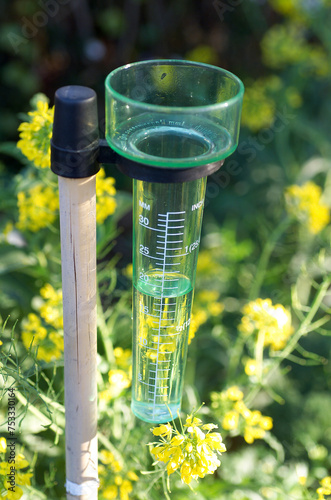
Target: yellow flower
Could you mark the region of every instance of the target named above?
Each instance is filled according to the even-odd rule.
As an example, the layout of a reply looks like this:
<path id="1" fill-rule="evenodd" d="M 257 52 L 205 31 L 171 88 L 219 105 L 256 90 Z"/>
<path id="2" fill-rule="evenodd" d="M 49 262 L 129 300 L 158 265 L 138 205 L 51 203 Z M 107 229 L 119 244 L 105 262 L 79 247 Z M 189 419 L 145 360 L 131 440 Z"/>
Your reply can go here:
<path id="1" fill-rule="evenodd" d="M 211 393 L 212 407 L 222 420 L 222 428 L 229 431 L 236 431 L 236 433 L 243 435 L 246 442 L 250 444 L 254 442 L 255 439 L 261 439 L 265 437 L 266 431 L 272 429 L 273 425 L 272 418 L 261 414 L 260 410 L 250 410 L 243 401 L 243 392 L 236 386 L 234 386 L 220 393 Z"/>
<path id="2" fill-rule="evenodd" d="M 276 106 L 274 99 L 268 94 L 265 84 L 263 80 L 258 80 L 250 86 L 246 86 L 244 100 L 243 99 L 242 118 L 242 124 L 248 127 L 251 131 L 256 132 L 261 129 L 270 127 L 273 124 L 275 116 Z"/>
<path id="3" fill-rule="evenodd" d="M 117 498 L 118 489 L 116 485 L 112 485 L 107 487 L 102 491 L 102 493 L 103 497 L 107 500 L 112 500 Z"/>
<path id="4" fill-rule="evenodd" d="M 122 484 L 123 480 L 121 476 L 117 475 L 116 477 L 115 475 L 114 481 L 117 486 L 120 486 Z"/>
<path id="5" fill-rule="evenodd" d="M 114 354 L 117 366 L 122 369 L 125 370 L 129 370 L 131 369 L 132 361 L 132 353 L 131 349 L 124 349 L 120 347 L 116 347 L 114 350 Z"/>
<path id="6" fill-rule="evenodd" d="M 52 224 L 58 215 L 59 203 L 57 189 L 41 184 L 37 184 L 26 192 L 20 191 L 17 196 L 17 202 L 19 213 L 19 218 L 16 227 L 21 230 L 25 230 L 35 232 Z"/>
<path id="7" fill-rule="evenodd" d="M 16 475 L 16 479 L 17 483 L 23 486 L 30 485 L 31 485 L 31 479 L 33 476 L 33 474 L 31 473 L 17 473 Z"/>
<path id="8" fill-rule="evenodd" d="M 206 311 L 203 309 L 195 309 L 193 313 L 191 315 L 191 319 L 190 323 L 189 332 L 188 344 L 190 344 L 200 326 L 207 321 L 208 317 Z"/>
<path id="9" fill-rule="evenodd" d="M 257 331 L 264 335 L 264 346 L 271 346 L 272 349 L 279 350 L 285 347 L 287 341 L 293 332 L 293 328 L 291 325 L 291 317 L 289 312 L 280 304 L 273 306 L 271 300 L 258 298 L 254 301 L 250 302 L 244 306 L 243 311 L 244 315 L 239 326 L 239 330 L 245 335 L 250 335 Z"/>
<path id="10" fill-rule="evenodd" d="M 115 182 L 115 179 L 111 177 L 106 177 L 106 174 L 104 168 L 101 168 L 96 177 L 96 218 L 98 224 L 102 224 L 108 216 L 114 214 L 116 207 L 116 202 L 114 197 L 116 193 L 116 190 L 114 186 Z"/>
<path id="11" fill-rule="evenodd" d="M 318 494 L 318 500 L 324 500 L 326 494 L 326 496 L 331 495 L 331 476 L 326 476 L 320 481 L 320 485 L 321 485 L 316 491 Z"/>
<path id="12" fill-rule="evenodd" d="M 239 415 L 240 414 L 235 411 L 230 411 L 225 414 L 225 415 L 222 422 L 222 427 L 226 430 L 232 430 L 237 429 L 239 421 Z"/>
<path id="13" fill-rule="evenodd" d="M 307 477 L 305 476 L 299 476 L 298 479 L 299 484 L 303 486 L 305 486 L 307 481 Z"/>
<path id="14" fill-rule="evenodd" d="M 153 434 L 153 435 L 168 438 L 171 436 L 172 432 L 172 427 L 170 423 L 166 423 L 168 424 L 162 424 L 152 430 Z"/>
<path id="15" fill-rule="evenodd" d="M 331 476 L 326 476 L 328 477 L 324 477 L 320 482 L 320 483 L 324 488 L 328 488 L 331 489 Z"/>
<path id="16" fill-rule="evenodd" d="M 249 418 L 249 417 L 251 413 L 243 401 L 237 401 L 234 406 L 234 410 L 236 411 L 245 419 Z"/>
<path id="17" fill-rule="evenodd" d="M 115 473 L 120 472 L 122 469 L 123 468 L 120 462 L 116 460 L 112 463 L 112 468 Z"/>
<path id="18" fill-rule="evenodd" d="M 103 448 L 100 453 L 100 460 L 101 460 L 103 464 L 107 465 L 111 464 L 114 460 L 114 456 L 113 453 L 108 450 L 104 450 Z"/>
<path id="19" fill-rule="evenodd" d="M 245 364 L 245 372 L 248 376 L 252 376 L 256 374 L 257 370 L 257 364 L 256 360 L 252 359 L 248 359 Z"/>
<path id="20" fill-rule="evenodd" d="M 22 342 L 28 351 L 31 347 L 37 347 L 37 359 L 43 360 L 47 362 L 61 358 L 63 354 L 63 335 L 62 331 L 52 330 L 45 328 L 40 317 L 33 313 L 30 313 L 27 318 L 22 321 Z"/>
<path id="21" fill-rule="evenodd" d="M 179 471 L 182 481 L 188 485 L 194 479 L 202 478 L 207 474 L 213 474 L 220 464 L 217 455 L 227 450 L 223 444 L 221 434 L 216 432 L 210 433 L 216 426 L 213 424 L 205 424 L 202 429 L 207 430 L 207 435 L 200 429 L 202 421 L 192 415 L 188 415 L 183 429 L 183 433 L 180 433 L 168 423 L 166 429 L 162 429 L 162 425 L 151 430 L 155 436 L 163 434 L 162 438 L 162 442 L 151 449 L 151 453 L 155 456 L 156 462 L 163 462 L 168 475 L 172 475 L 175 471 Z"/>
<path id="22" fill-rule="evenodd" d="M 209 273 L 212 271 L 213 267 L 213 262 L 212 260 L 210 251 L 206 250 L 201 250 L 198 255 L 197 268 L 198 273 Z"/>
<path id="23" fill-rule="evenodd" d="M 120 490 L 121 494 L 126 494 L 132 492 L 132 483 L 128 480 L 125 479 L 121 484 L 121 486 Z"/>
<path id="24" fill-rule="evenodd" d="M 121 394 L 123 390 L 131 386 L 131 381 L 126 372 L 120 369 L 109 370 L 108 375 L 109 382 L 110 384 L 108 390 L 111 398 L 116 398 Z"/>
<path id="25" fill-rule="evenodd" d="M 20 499 L 23 495 L 23 491 L 19 486 L 29 486 L 31 483 L 32 472 L 21 472 L 20 470 L 29 466 L 29 462 L 27 461 L 25 457 L 22 453 L 18 453 L 15 459 L 15 467 L 16 471 L 15 476 L 15 484 L 14 491 L 11 490 L 12 487 L 11 480 L 7 475 L 10 474 L 12 466 L 8 463 L 8 461 L 0 463 L 0 475 L 5 477 L 3 481 L 3 484 L 6 489 L 2 494 L 1 498 L 5 498 L 7 500 L 16 500 Z"/>
<path id="26" fill-rule="evenodd" d="M 265 431 L 262 429 L 258 427 L 246 426 L 245 429 L 244 433 L 244 437 L 245 441 L 249 444 L 253 443 L 255 439 L 262 439 L 265 435 Z"/>
<path id="27" fill-rule="evenodd" d="M 133 266 L 131 261 L 123 270 L 123 272 L 124 276 L 125 276 L 131 280 L 132 280 L 133 270 Z"/>
<path id="28" fill-rule="evenodd" d="M 139 479 L 137 475 L 134 471 L 129 471 L 127 475 L 128 478 L 132 481 L 138 481 Z"/>
<path id="29" fill-rule="evenodd" d="M 296 218 L 305 225 L 312 234 L 316 234 L 323 230 L 326 225 L 330 222 L 330 210 L 328 206 L 321 201 L 322 191 L 320 187 L 311 181 L 307 181 L 303 186 L 293 185 L 288 187 L 285 193 L 286 206 L 288 213 Z"/>
<path id="30" fill-rule="evenodd" d="M 243 393 L 239 388 L 238 386 L 231 386 L 231 387 L 227 389 L 226 393 L 225 393 L 227 398 L 232 401 L 238 401 L 242 399 L 243 399 L 244 394 Z"/>
<path id="31" fill-rule="evenodd" d="M 267 416 L 261 416 L 260 420 L 259 421 L 259 426 L 264 430 L 271 430 L 273 426 L 273 421 L 271 417 Z"/>
<path id="32" fill-rule="evenodd" d="M 15 465 L 16 469 L 21 469 L 27 467 L 29 464 L 25 457 L 22 453 L 21 453 L 17 455 L 15 459 Z"/>
<path id="33" fill-rule="evenodd" d="M 23 491 L 16 483 L 14 490 L 14 491 L 9 490 L 10 487 L 11 489 L 11 485 L 9 481 L 10 480 L 5 480 L 5 484 L 4 485 L 7 490 L 7 491 L 3 497 L 4 498 L 6 498 L 6 500 L 19 500 L 23 495 Z"/>
<path id="34" fill-rule="evenodd" d="M 0 439 L 0 453 L 6 453 L 7 447 L 7 445 L 6 438 L 2 437 Z"/>
<path id="35" fill-rule="evenodd" d="M 36 110 L 28 113 L 29 117 L 31 117 L 30 121 L 21 123 L 18 129 L 20 133 L 20 139 L 17 144 L 17 146 L 28 159 L 28 160 L 33 162 L 37 167 L 45 168 L 50 167 L 50 140 L 52 135 L 52 131 L 54 112 L 54 107 L 50 110 L 46 101 L 39 100 L 36 105 Z"/>
<path id="36" fill-rule="evenodd" d="M 224 310 L 224 304 L 223 304 L 219 302 L 214 302 L 207 305 L 208 311 L 211 315 L 212 316 L 219 316 Z"/>

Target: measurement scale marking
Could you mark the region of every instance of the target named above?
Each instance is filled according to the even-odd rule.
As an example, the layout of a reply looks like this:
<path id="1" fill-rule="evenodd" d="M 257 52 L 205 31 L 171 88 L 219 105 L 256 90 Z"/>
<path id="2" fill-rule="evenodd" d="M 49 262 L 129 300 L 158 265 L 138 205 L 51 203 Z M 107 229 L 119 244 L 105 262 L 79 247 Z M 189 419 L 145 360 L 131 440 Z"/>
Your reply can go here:
<path id="1" fill-rule="evenodd" d="M 170 215 L 185 214 L 187 212 L 183 211 L 179 211 L 181 212 L 168 212 L 165 214 L 158 214 L 158 216 L 160 216 L 168 218 L 169 214 Z"/>
<path id="2" fill-rule="evenodd" d="M 150 226 L 145 225 L 139 222 L 139 224 L 143 227 L 159 232 L 165 232 L 165 230 L 154 228 Z"/>
<path id="3" fill-rule="evenodd" d="M 161 329 L 169 328 L 173 328 L 173 325 L 165 325 L 161 326 Z M 160 326 L 159 328 L 152 328 L 152 330 L 158 330 L 156 331 L 160 330 Z M 154 343 L 156 342 L 151 341 Z"/>
<path id="4" fill-rule="evenodd" d="M 160 308 L 159 317 L 159 325 L 157 330 L 158 332 L 157 350 L 156 359 L 156 368 L 154 392 L 153 413 L 153 418 L 155 415 L 155 409 L 156 401 L 157 393 L 156 395 L 157 390 L 158 370 L 158 366 L 160 347 L 161 322 L 162 318 L 163 300 L 162 295 L 159 304 Z M 166 249 L 168 237 L 168 230 L 169 212 L 165 216 L 165 234 L 164 243 L 163 264 L 162 285 L 162 291 L 164 286 L 166 263 Z M 168 389 L 168 387 L 164 387 L 161 389 Z"/>
<path id="5" fill-rule="evenodd" d="M 180 263 L 164 263 L 163 266 L 170 265 L 180 265 Z M 155 263 L 157 264 L 155 265 L 163 265 L 161 264 Z M 157 258 L 157 260 L 160 260 L 160 258 Z M 152 258 L 156 259 L 155 257 Z"/>
<path id="6" fill-rule="evenodd" d="M 174 270 L 175 266 L 179 266 L 180 262 L 171 262 L 178 257 L 187 255 L 187 253 L 176 255 L 176 251 L 183 250 L 183 247 L 173 247 L 172 244 L 178 244 L 183 243 L 183 240 L 173 240 L 169 237 L 183 236 L 184 232 L 173 232 L 186 226 L 177 224 L 185 221 L 183 215 L 187 212 L 183 211 L 159 213 L 155 228 L 144 224 L 139 224 L 144 227 L 148 228 L 157 232 L 156 240 L 157 246 L 155 256 L 139 252 L 143 255 L 155 260 L 155 265 L 159 269 L 159 277 L 154 279 L 160 284 L 153 284 L 154 287 L 159 289 L 160 297 L 154 297 L 154 304 L 152 314 L 145 315 L 153 318 L 152 323 L 156 326 L 151 329 L 156 332 L 157 340 L 151 340 L 151 344 L 156 347 L 141 346 L 156 352 L 156 358 L 152 365 L 155 369 L 150 371 L 149 383 L 141 382 L 150 387 L 148 392 L 153 396 L 148 400 L 153 403 L 153 417 L 155 417 L 156 410 L 157 398 L 164 398 L 168 397 L 167 390 L 171 387 L 158 384 L 158 381 L 162 381 L 169 380 L 169 377 L 159 377 L 159 372 L 168 373 L 171 368 L 171 359 L 167 359 L 163 360 L 158 358 L 168 355 L 171 357 L 173 351 L 161 351 L 161 345 L 173 345 L 173 342 L 163 342 L 161 338 L 170 336 L 160 331 L 165 329 L 174 328 L 173 322 L 176 316 L 177 302 L 174 298 L 169 302 L 169 297 L 164 296 L 164 291 L 174 291 L 179 289 L 177 285 L 179 278 L 174 278 L 170 280 L 166 279 L 167 273 L 180 273 L 180 270 Z M 181 332 L 171 333 L 171 337 L 177 337 Z M 159 363 L 169 363 L 159 369 Z M 172 324 L 164 325 L 165 322 L 172 322 Z M 155 373 L 155 378 L 152 377 L 151 373 Z M 165 286 L 170 284 L 174 286 Z M 167 258 L 171 261 L 167 262 Z"/>
<path id="7" fill-rule="evenodd" d="M 155 257 L 145 253 L 144 252 L 140 252 L 140 254 L 149 258 L 155 259 L 157 260 L 161 260 L 163 259 L 159 257 Z"/>

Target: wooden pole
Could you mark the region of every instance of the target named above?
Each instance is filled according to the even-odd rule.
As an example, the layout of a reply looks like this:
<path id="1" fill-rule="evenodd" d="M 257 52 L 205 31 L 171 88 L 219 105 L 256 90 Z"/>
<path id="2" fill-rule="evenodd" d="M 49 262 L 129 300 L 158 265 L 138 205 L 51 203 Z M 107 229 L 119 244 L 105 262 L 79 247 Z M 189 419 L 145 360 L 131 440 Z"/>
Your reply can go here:
<path id="1" fill-rule="evenodd" d="M 61 247 L 64 335 L 64 370 L 66 429 L 66 480 L 67 500 L 94 500 L 98 498 L 97 415 L 97 389 L 96 366 L 97 355 L 96 300 L 96 211 L 95 176 L 75 179 L 58 176 L 60 204 Z"/>

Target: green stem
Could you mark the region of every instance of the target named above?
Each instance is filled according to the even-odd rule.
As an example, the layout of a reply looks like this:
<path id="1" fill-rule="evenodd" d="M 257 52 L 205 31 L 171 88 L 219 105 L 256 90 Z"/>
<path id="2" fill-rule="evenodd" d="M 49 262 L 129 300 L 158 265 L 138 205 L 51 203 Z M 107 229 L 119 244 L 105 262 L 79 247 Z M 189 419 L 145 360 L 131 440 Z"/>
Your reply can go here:
<path id="1" fill-rule="evenodd" d="M 285 217 L 280 223 L 274 230 L 271 234 L 264 247 L 257 267 L 255 281 L 253 282 L 249 296 L 249 300 L 253 300 L 259 296 L 260 290 L 266 271 L 269 261 L 271 255 L 274 249 L 277 242 L 281 236 L 285 231 L 292 221 L 291 217 Z"/>
<path id="2" fill-rule="evenodd" d="M 15 395 L 22 405 L 26 407 L 28 411 L 37 417 L 38 421 L 44 426 L 52 430 L 55 434 L 60 435 L 64 434 L 63 433 L 63 429 L 54 423 L 34 406 L 34 405 L 29 403 L 27 399 L 18 391 L 15 391 Z"/>

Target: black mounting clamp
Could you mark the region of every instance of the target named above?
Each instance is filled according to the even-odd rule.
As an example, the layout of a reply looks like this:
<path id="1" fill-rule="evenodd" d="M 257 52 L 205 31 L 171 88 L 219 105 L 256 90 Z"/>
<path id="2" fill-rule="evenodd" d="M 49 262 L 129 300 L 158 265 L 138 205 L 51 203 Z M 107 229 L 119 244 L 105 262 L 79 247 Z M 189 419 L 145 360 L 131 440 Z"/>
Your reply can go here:
<path id="1" fill-rule="evenodd" d="M 223 160 L 199 166 L 186 168 L 172 168 L 153 166 L 130 160 L 120 155 L 110 148 L 106 140 L 99 137 L 97 102 L 97 95 L 90 87 L 71 85 L 58 89 L 55 94 L 55 106 L 53 130 L 53 135 L 51 141 L 51 171 L 60 176 L 70 178 L 80 178 L 89 177 L 96 174 L 100 168 L 100 164 L 115 164 L 120 171 L 132 178 L 149 182 L 168 183 L 174 183 L 192 181 L 213 174 L 224 164 Z"/>

